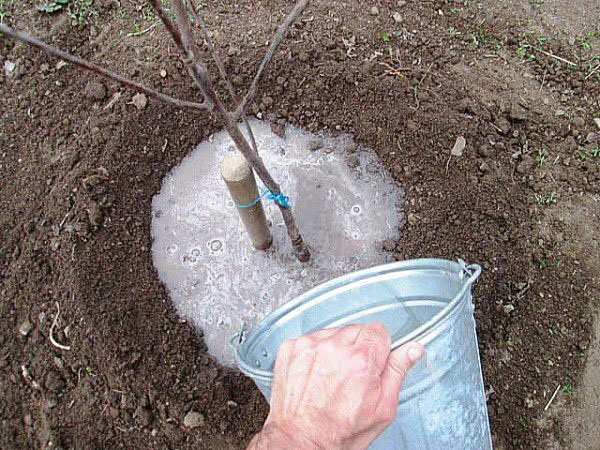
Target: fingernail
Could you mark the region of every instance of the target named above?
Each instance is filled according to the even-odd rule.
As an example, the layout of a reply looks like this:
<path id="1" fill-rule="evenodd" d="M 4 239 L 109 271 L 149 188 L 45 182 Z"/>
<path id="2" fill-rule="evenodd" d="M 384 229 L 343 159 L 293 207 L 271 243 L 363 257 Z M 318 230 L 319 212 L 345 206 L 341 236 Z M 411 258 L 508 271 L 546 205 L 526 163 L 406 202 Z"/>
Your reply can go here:
<path id="1" fill-rule="evenodd" d="M 421 359 L 424 353 L 424 349 L 422 346 L 418 345 L 413 345 L 408 350 L 407 355 L 409 359 L 410 359 L 412 363 L 415 363 Z"/>

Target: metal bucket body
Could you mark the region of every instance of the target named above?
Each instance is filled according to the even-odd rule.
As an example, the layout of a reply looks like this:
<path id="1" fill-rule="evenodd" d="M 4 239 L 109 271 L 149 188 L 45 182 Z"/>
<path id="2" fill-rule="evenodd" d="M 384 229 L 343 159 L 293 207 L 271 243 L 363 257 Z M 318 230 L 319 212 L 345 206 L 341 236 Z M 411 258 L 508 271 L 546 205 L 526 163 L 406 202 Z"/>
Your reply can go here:
<path id="1" fill-rule="evenodd" d="M 384 433 L 371 445 L 369 449 L 491 449 L 491 439 L 473 315 L 473 307 L 470 287 L 481 271 L 479 266 L 466 266 L 462 261 L 456 262 L 434 259 L 421 259 L 390 264 L 352 273 L 327 282 L 309 291 L 270 314 L 239 342 L 239 335 L 233 336 L 231 341 L 240 370 L 252 378 L 267 400 L 269 400 L 273 366 L 279 346 L 285 341 L 326 328 L 354 324 L 382 323 L 391 334 L 394 348 L 413 340 L 420 342 L 427 348 L 427 355 L 407 374 L 400 397 L 396 419 Z"/>

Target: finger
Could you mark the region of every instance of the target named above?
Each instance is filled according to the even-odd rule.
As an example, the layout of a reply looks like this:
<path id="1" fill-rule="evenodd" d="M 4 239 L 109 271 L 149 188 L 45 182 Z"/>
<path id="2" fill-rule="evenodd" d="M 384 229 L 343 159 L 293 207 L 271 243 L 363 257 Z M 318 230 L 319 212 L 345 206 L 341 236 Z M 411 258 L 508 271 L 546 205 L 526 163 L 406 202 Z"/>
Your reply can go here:
<path id="1" fill-rule="evenodd" d="M 316 340 L 320 340 L 328 338 L 335 335 L 339 330 L 339 328 L 330 328 L 326 329 L 323 329 L 316 332 L 308 335 Z"/>
<path id="2" fill-rule="evenodd" d="M 280 400 L 284 398 L 285 394 L 286 381 L 288 377 L 287 370 L 293 346 L 293 340 L 288 340 L 279 347 L 275 363 L 274 374 L 272 385 L 270 402 L 271 406 L 271 411 L 276 414 L 278 413 L 283 404 Z"/>
<path id="3" fill-rule="evenodd" d="M 337 328 L 337 331 L 333 337 L 336 341 L 341 343 L 348 344 L 353 344 L 355 341 L 361 330 L 365 326 L 359 325 L 348 325 L 343 327 Z"/>
<path id="4" fill-rule="evenodd" d="M 359 333 L 356 337 L 355 343 L 359 344 L 367 342 L 368 343 L 387 344 L 388 355 L 389 353 L 389 348 L 391 345 L 391 338 L 387 330 L 383 325 L 377 324 L 373 324 L 366 326 L 360 327 Z"/>
<path id="5" fill-rule="evenodd" d="M 312 336 L 305 336 L 292 341 L 292 347 L 287 365 L 286 374 L 286 388 L 283 406 L 284 411 L 293 412 L 293 408 L 303 404 L 301 398 L 305 393 L 306 387 L 309 383 L 317 354 L 315 350 L 316 345 L 319 341 Z"/>
<path id="6" fill-rule="evenodd" d="M 377 373 L 377 376 L 380 376 L 385 368 L 390 354 L 391 338 L 387 330 L 383 325 L 375 324 L 361 328 L 356 338 L 354 345 L 368 348 L 367 349 L 370 357 L 371 369 Z"/>
<path id="7" fill-rule="evenodd" d="M 423 356 L 425 352 L 425 348 L 419 343 L 413 342 L 404 345 L 398 349 L 389 354 L 387 365 L 382 375 L 382 389 L 378 411 L 385 418 L 393 419 L 397 406 L 401 387 L 407 373 Z"/>

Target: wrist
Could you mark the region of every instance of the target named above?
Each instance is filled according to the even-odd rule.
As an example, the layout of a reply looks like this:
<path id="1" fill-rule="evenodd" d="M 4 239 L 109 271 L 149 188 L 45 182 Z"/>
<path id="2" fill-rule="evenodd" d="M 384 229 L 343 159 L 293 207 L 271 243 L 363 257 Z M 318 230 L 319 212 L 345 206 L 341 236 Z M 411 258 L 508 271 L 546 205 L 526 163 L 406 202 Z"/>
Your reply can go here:
<path id="1" fill-rule="evenodd" d="M 287 421 L 283 421 L 277 422 L 273 421 L 267 423 L 258 435 L 256 435 L 251 444 L 248 450 L 265 450 L 288 449 L 293 448 L 299 450 L 332 449 L 338 448 L 338 446 L 332 445 L 323 436 L 318 439 L 311 437 L 305 432 L 291 422 Z"/>

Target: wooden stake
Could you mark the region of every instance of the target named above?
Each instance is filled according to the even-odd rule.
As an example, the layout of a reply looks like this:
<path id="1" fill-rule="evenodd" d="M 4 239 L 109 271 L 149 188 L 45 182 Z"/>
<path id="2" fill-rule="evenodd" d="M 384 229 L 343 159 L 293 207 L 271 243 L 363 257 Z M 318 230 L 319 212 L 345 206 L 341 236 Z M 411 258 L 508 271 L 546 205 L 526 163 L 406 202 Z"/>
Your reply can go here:
<path id="1" fill-rule="evenodd" d="M 221 175 L 227 186 L 232 198 L 236 205 L 249 205 L 256 201 L 259 195 L 254 173 L 250 165 L 241 153 L 236 151 L 228 154 L 223 160 L 221 166 Z M 261 201 L 257 201 L 253 206 L 245 207 L 237 207 L 238 212 L 254 247 L 259 250 L 267 250 L 272 244 L 272 238 Z"/>

